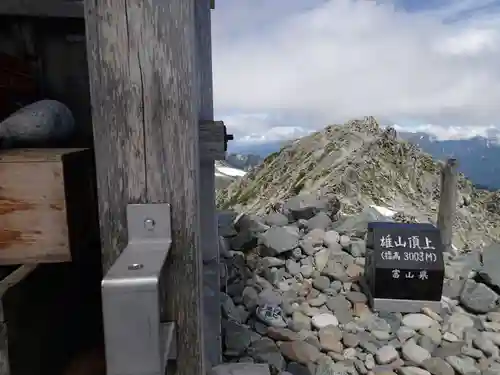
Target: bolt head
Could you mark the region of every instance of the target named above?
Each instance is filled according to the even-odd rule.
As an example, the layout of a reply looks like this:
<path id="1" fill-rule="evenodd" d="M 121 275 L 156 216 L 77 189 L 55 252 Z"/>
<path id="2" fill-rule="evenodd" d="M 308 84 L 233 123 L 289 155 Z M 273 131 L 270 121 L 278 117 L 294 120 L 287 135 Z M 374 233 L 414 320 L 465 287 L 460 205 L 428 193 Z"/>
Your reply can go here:
<path id="1" fill-rule="evenodd" d="M 131 264 L 128 266 L 128 270 L 138 270 L 143 268 L 144 266 L 143 264 L 137 263 L 133 263 L 135 264 Z"/>
<path id="2" fill-rule="evenodd" d="M 148 218 L 144 220 L 144 225 L 147 230 L 151 231 L 153 230 L 155 225 L 155 221 L 152 219 Z"/>

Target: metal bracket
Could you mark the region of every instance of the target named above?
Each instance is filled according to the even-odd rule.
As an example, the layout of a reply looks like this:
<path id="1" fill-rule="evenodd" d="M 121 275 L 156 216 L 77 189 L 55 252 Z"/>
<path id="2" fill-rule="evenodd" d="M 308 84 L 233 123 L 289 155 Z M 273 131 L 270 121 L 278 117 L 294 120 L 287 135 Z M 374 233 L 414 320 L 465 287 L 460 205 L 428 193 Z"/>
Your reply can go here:
<path id="1" fill-rule="evenodd" d="M 234 140 L 234 138 L 233 134 L 229 134 L 227 133 L 227 129 L 225 125 L 224 126 L 224 151 L 227 151 L 228 141 Z"/>
<path id="2" fill-rule="evenodd" d="M 162 288 L 162 270 L 171 246 L 171 221 L 169 204 L 132 204 L 127 206 L 128 244 L 102 280 L 102 297 L 107 371 L 107 375 L 165 375 L 167 361 L 176 358 L 175 340 L 176 336 L 175 323 L 162 322 L 164 299 Z"/>

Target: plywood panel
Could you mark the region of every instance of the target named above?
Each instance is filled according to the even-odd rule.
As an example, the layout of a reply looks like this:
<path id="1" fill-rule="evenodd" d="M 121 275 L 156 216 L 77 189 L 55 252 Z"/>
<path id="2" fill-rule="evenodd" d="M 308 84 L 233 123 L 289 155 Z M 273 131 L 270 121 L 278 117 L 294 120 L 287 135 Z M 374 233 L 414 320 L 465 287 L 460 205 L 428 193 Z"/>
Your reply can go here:
<path id="1" fill-rule="evenodd" d="M 0 153 L 0 264 L 55 262 L 63 262 L 72 260 L 71 242 L 73 231 L 82 238 L 85 234 L 80 232 L 80 224 L 72 219 L 77 216 L 84 218 L 88 217 L 87 212 L 92 212 L 91 199 L 89 192 L 92 181 L 88 181 L 88 188 L 81 180 L 77 187 L 72 181 L 75 177 L 70 172 L 79 169 L 78 173 L 84 174 L 88 172 L 89 166 L 88 158 L 66 158 L 70 155 L 84 156 L 84 150 L 59 150 L 15 150 Z M 73 210 L 72 215 L 68 215 L 68 198 L 85 203 L 77 213 Z M 95 235 L 90 228 L 88 221 L 82 220 L 89 237 Z M 83 193 L 76 200 L 73 196 Z M 70 229 L 69 223 L 70 218 L 73 222 Z"/>

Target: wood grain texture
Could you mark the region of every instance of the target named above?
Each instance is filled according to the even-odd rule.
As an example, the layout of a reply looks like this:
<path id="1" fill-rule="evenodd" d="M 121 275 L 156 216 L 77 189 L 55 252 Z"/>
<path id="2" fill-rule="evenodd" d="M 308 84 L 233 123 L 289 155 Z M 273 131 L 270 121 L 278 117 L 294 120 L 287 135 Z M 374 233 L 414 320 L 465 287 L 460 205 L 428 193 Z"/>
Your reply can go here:
<path id="1" fill-rule="evenodd" d="M 0 158 L 0 265 L 26 263 L 65 262 L 72 260 L 73 246 L 88 245 L 86 240 L 96 236 L 96 230 L 92 231 L 92 219 L 95 225 L 98 219 L 94 218 L 84 222 L 79 219 L 89 219 L 88 214 L 92 209 L 88 190 L 84 193 L 85 182 L 79 178 L 83 176 L 92 180 L 92 175 L 89 169 L 91 161 L 84 162 L 85 150 L 70 149 L 56 150 L 22 150 L 1 151 Z M 72 203 L 80 206 L 80 210 L 72 208 L 68 198 L 78 195 L 78 199 L 72 199 Z M 69 209 L 73 214 L 69 216 Z M 87 149 L 87 155 L 91 154 Z"/>
<path id="2" fill-rule="evenodd" d="M 165 269 L 166 319 L 177 323 L 177 375 L 205 374 L 203 323 L 202 274 L 202 257 L 200 235 L 199 154 L 199 112 L 200 104 L 195 25 L 195 0 L 172 0 L 162 4 L 145 2 L 141 11 L 136 15 L 141 17 L 129 20 L 137 38 L 137 46 L 142 46 L 146 43 L 153 43 L 150 48 L 140 48 L 138 56 L 143 79 L 144 100 L 147 197 L 150 202 L 170 202 L 172 212 L 172 245 Z M 151 29 L 146 25 L 156 25 Z"/>
<path id="3" fill-rule="evenodd" d="M 220 292 L 220 278 L 218 228 L 215 199 L 215 173 L 213 160 L 225 160 L 224 139 L 224 123 L 220 121 L 213 121 L 213 90 L 210 0 L 197 0 L 196 5 L 196 11 L 197 67 L 199 76 L 200 98 L 199 116 L 200 120 L 200 177 L 201 240 L 204 265 L 203 275 L 204 291 L 203 295 L 204 303 L 203 325 L 204 329 L 205 355 L 207 366 L 212 367 L 218 365 L 222 360 L 221 325 Z"/>
<path id="4" fill-rule="evenodd" d="M 200 156 L 202 161 L 225 160 L 226 153 L 225 146 L 225 127 L 223 121 L 215 121 L 205 120 L 200 122 L 199 129 L 200 151 Z M 203 96 L 204 86 L 210 87 L 206 89 L 207 93 L 204 95 L 212 97 L 212 82 L 211 77 L 212 71 L 211 64 L 207 64 L 207 66 L 199 66 L 201 79 L 201 83 L 209 80 L 204 78 L 204 77 L 210 74 L 210 81 L 201 86 L 201 92 Z M 210 44 L 209 35 L 204 35 L 199 37 L 201 41 Z M 196 7 L 201 7 L 203 2 Z M 208 69 L 207 73 L 202 72 Z M 200 52 L 204 52 L 202 48 Z"/>
<path id="5" fill-rule="evenodd" d="M 195 0 L 171 0 L 164 2 L 153 0 L 86 0 L 87 37 L 99 195 L 100 216 L 104 266 L 106 271 L 124 247 L 126 236 L 125 208 L 128 203 L 170 203 L 172 214 L 172 246 L 165 270 L 167 296 L 165 318 L 177 322 L 177 375 L 205 375 L 202 317 L 202 262 L 200 246 L 199 173 L 199 80 L 196 61 Z"/>
<path id="6" fill-rule="evenodd" d="M 99 217 L 101 236 L 103 270 L 107 271 L 127 243 L 126 223 L 126 204 L 131 203 L 144 203 L 146 196 L 143 101 L 143 89 L 138 58 L 138 45 L 131 33 L 129 23 L 130 12 L 126 7 L 126 0 L 111 1 L 85 0 L 86 16 L 86 30 L 94 141 L 99 208 Z"/>
<path id="7" fill-rule="evenodd" d="M 457 170 L 458 164 L 455 159 L 448 159 L 442 168 L 441 173 L 441 184 L 439 208 L 437 224 L 440 231 L 444 251 L 450 251 L 452 247 L 453 224 L 455 217 L 457 200 L 458 176 Z"/>

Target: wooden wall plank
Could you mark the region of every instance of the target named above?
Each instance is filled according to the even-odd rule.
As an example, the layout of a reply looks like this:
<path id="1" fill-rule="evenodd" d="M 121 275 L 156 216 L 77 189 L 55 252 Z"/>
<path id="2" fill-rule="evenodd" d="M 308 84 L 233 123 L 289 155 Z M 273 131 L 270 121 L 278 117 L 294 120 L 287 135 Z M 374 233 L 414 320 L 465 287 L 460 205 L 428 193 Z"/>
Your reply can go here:
<path id="1" fill-rule="evenodd" d="M 200 133 L 200 176 L 201 238 L 204 267 L 204 328 L 205 350 L 207 365 L 214 366 L 222 362 L 221 326 L 219 253 L 218 242 L 218 230 L 215 200 L 215 179 L 214 160 L 207 154 L 211 154 L 207 148 L 210 144 L 210 150 L 215 150 L 215 159 L 223 159 L 225 154 L 224 149 L 224 123 L 216 122 L 206 127 L 206 138 Z M 213 88 L 210 3 L 210 0 L 197 0 L 196 7 L 197 68 L 199 76 L 200 96 L 199 118 L 203 122 L 213 120 L 214 113 L 213 108 Z M 212 144 L 207 141 L 213 139 Z"/>
<path id="2" fill-rule="evenodd" d="M 86 149 L 14 149 L 0 151 L 0 265 L 35 263 L 71 262 L 82 251 L 88 251 L 89 242 L 98 238 L 97 219 L 93 212 L 95 194 L 92 188 L 94 176 L 92 151 Z"/>
<path id="3" fill-rule="evenodd" d="M 201 161 L 205 161 L 210 162 L 214 160 L 225 160 L 226 151 L 225 148 L 225 127 L 223 121 L 217 121 L 205 120 L 200 123 L 199 128 L 200 153 Z M 203 66 L 203 64 L 199 64 L 200 75 L 202 79 L 201 90 L 202 95 L 206 96 L 207 98 L 206 102 L 212 103 L 212 68 L 210 63 L 208 66 Z M 199 45 L 208 44 L 210 47 L 210 34 L 197 37 L 200 38 Z M 210 53 L 209 58 L 211 58 L 211 50 L 204 52 L 203 46 L 200 50 L 201 55 L 206 55 Z M 206 79 L 204 79 L 205 76 L 209 76 L 210 81 L 205 84 Z M 208 104 L 206 108 L 213 108 L 212 104 Z M 196 7 L 202 7 L 203 1 Z M 202 18 L 200 21 L 206 24 Z M 203 87 L 208 87 L 205 91 Z M 199 115 L 203 118 L 202 113 Z M 208 25 L 210 21 L 208 17 Z M 213 113 L 213 109 L 209 110 Z M 206 94 L 202 93 L 206 91 Z M 213 114 L 209 116 L 213 117 Z"/>
<path id="4" fill-rule="evenodd" d="M 127 243 L 126 222 L 126 204 L 131 203 L 144 203 L 146 196 L 144 134 L 144 124 L 142 77 L 139 70 L 138 53 L 130 50 L 132 41 L 129 32 L 127 1 L 123 0 L 86 0 L 86 30 L 94 141 L 95 152 L 103 265 L 105 273 Z"/>
<path id="5" fill-rule="evenodd" d="M 206 373 L 204 357 L 202 286 L 202 259 L 200 247 L 199 168 L 199 79 L 196 62 L 195 0 L 171 0 L 164 2 L 152 0 L 86 0 L 87 34 L 94 128 L 99 189 L 101 229 L 105 270 L 115 260 L 124 243 L 126 233 L 124 211 L 127 203 L 166 202 L 171 203 L 172 229 L 172 246 L 166 266 L 166 294 L 165 319 L 177 322 L 177 375 L 201 375 Z"/>
<path id="6" fill-rule="evenodd" d="M 144 96 L 145 147 L 147 199 L 151 202 L 170 202 L 172 212 L 172 237 L 173 243 L 166 266 L 166 319 L 178 323 L 177 341 L 178 365 L 176 373 L 180 375 L 205 374 L 202 322 L 203 313 L 202 296 L 202 260 L 200 248 L 199 144 L 199 78 L 197 74 L 195 32 L 195 0 L 171 0 L 166 4 L 144 2 L 142 9 L 138 8 L 128 16 L 132 35 L 137 38 L 131 45 L 137 44 Z M 147 44 L 150 48 L 139 48 Z"/>

